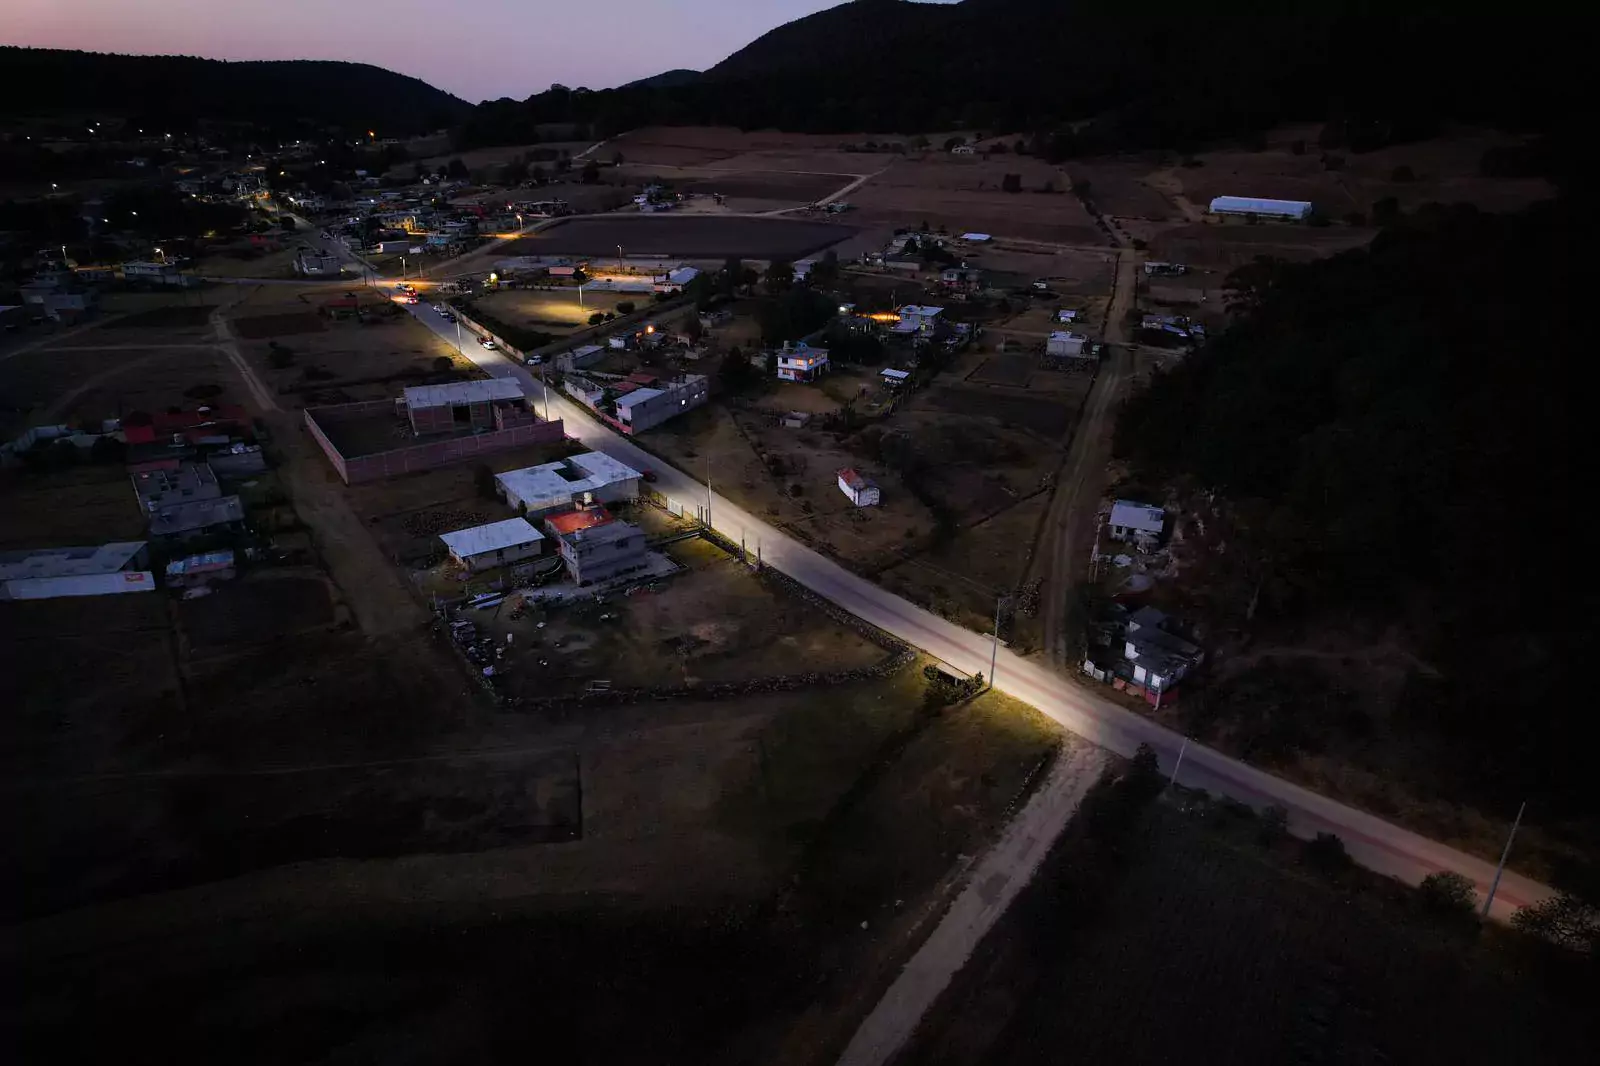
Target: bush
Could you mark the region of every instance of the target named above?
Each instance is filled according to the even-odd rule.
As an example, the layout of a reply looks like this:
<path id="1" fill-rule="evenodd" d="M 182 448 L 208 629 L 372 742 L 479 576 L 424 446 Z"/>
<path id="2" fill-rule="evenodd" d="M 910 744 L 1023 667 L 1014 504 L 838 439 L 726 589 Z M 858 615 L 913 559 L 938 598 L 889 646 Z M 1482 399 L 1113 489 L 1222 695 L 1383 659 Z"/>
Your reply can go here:
<path id="1" fill-rule="evenodd" d="M 434 359 L 432 365 L 434 370 L 438 372 L 447 372 L 453 369 L 454 363 L 450 357 L 446 356 L 439 356 Z"/>
<path id="2" fill-rule="evenodd" d="M 1262 846 L 1272 847 L 1288 836 L 1288 811 L 1281 805 L 1270 805 L 1261 812 L 1258 834 L 1258 841 Z"/>
<path id="3" fill-rule="evenodd" d="M 632 314 L 636 309 L 636 305 L 631 301 L 621 301 L 616 306 L 616 312 L 621 315 L 625 315 Z"/>
<path id="4" fill-rule="evenodd" d="M 588 323 L 592 326 L 601 324 L 605 321 L 606 315 L 602 312 L 595 312 L 589 316 Z"/>
<path id="5" fill-rule="evenodd" d="M 1444 917 L 1461 918 L 1471 918 L 1476 911 L 1477 897 L 1473 882 L 1461 874 L 1451 871 L 1441 871 L 1426 876 L 1419 886 L 1419 898 L 1425 910 Z"/>
<path id="6" fill-rule="evenodd" d="M 1307 863 L 1325 874 L 1334 875 L 1350 868 L 1351 860 L 1341 838 L 1334 834 L 1320 831 L 1314 838 L 1305 845 L 1305 856 Z"/>

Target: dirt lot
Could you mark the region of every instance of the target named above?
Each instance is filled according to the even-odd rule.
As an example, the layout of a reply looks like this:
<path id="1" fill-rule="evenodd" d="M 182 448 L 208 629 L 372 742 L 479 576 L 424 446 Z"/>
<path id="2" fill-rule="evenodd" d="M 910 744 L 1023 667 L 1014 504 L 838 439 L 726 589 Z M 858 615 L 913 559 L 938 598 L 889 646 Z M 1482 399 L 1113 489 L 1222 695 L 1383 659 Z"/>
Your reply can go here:
<path id="1" fill-rule="evenodd" d="M 760 259 L 777 258 L 795 259 L 843 240 L 856 232 L 852 227 L 829 222 L 708 215 L 623 215 L 614 217 L 569 219 L 505 246 L 505 256 L 538 255 L 610 256 L 620 244 L 628 255 L 719 258 L 737 256 Z"/>
<path id="2" fill-rule="evenodd" d="M 1356 890 L 1329 883 L 1288 855 L 1264 858 L 1251 825 L 1214 812 L 1207 820 L 1163 805 L 1129 835 L 1123 866 L 1103 861 L 1099 877 L 1073 861 L 1085 842 L 1068 836 L 935 1008 L 905 1059 L 920 1066 L 954 1066 L 980 1062 L 1057 1063 L 1065 1046 L 1085 1060 L 1126 1063 L 1407 1062 L 1498 1063 L 1538 1046 L 1541 1061 L 1567 1061 L 1592 1039 L 1592 1019 L 1578 974 L 1563 974 L 1559 959 L 1538 962 L 1439 928 L 1394 889 Z"/>
<path id="3" fill-rule="evenodd" d="M 335 611 L 335 593 L 324 575 L 308 568 L 266 570 L 252 578 L 219 585 L 208 597 L 177 602 L 175 609 L 185 646 L 192 654 L 207 654 L 244 645 L 261 643 L 309 629 L 325 628 L 334 624 L 336 617 L 348 618 L 348 611 Z"/>
<path id="4" fill-rule="evenodd" d="M 244 293 L 229 312 L 241 352 L 285 408 L 385 398 L 408 386 L 478 376 L 478 372 L 448 344 L 407 314 L 358 287 L 352 289 L 373 312 L 369 321 L 331 320 L 318 313 L 318 306 L 345 290 L 311 289 L 300 291 L 291 286 L 261 286 Z M 448 358 L 450 369 L 440 370 L 436 362 Z"/>
<path id="5" fill-rule="evenodd" d="M 296 248 L 306 244 L 305 236 L 285 233 L 284 247 L 276 249 L 254 248 L 247 243 L 211 250 L 194 264 L 192 271 L 202 276 L 229 278 L 262 278 L 285 279 L 295 277 Z"/>
<path id="6" fill-rule="evenodd" d="M 692 539 L 666 547 L 665 553 L 686 569 L 632 596 L 608 598 L 607 602 L 535 610 L 513 622 L 506 612 L 474 612 L 481 627 L 499 640 L 512 633 L 515 641 L 499 668 L 513 677 L 508 692 L 529 697 L 582 692 L 591 680 L 609 681 L 614 688 L 689 687 L 866 667 L 885 659 L 887 652 L 775 584 L 764 581 L 719 548 Z M 623 512 L 629 520 L 650 521 L 647 507 Z"/>
<path id="7" fill-rule="evenodd" d="M 145 519 L 125 470 L 120 464 L 86 465 L 34 475 L 20 468 L 0 471 L 0 548 L 27 548 L 62 545 L 82 545 L 141 539 L 145 528 Z"/>
<path id="8" fill-rule="evenodd" d="M 556 291 L 502 290 L 477 298 L 473 304 L 502 322 L 561 337 L 589 327 L 588 318 L 598 312 L 616 312 L 618 304 L 629 303 L 636 307 L 649 305 L 651 293 L 585 292 L 580 300 L 576 290 L 561 289 Z"/>
<path id="9" fill-rule="evenodd" d="M 915 227 L 925 222 L 932 228 L 944 227 L 953 233 L 980 231 L 1006 237 L 1101 246 L 1107 242 L 1079 201 L 1067 191 L 1070 183 L 1064 170 L 1027 158 L 1007 156 L 986 160 L 980 157 L 953 157 L 934 153 L 899 160 L 846 197 L 858 209 L 847 217 L 853 222 Z M 1010 172 L 1021 175 L 1023 192 L 1009 193 L 1001 191 L 1003 177 Z M 1053 192 L 1040 192 L 1048 186 Z"/>

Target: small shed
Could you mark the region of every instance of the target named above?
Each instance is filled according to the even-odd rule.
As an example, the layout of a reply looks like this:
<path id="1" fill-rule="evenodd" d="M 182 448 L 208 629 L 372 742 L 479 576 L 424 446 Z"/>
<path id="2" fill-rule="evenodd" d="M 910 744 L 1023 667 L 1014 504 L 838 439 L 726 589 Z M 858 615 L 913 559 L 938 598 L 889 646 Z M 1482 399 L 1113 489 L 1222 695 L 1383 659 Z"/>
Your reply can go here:
<path id="1" fill-rule="evenodd" d="M 489 569 L 535 557 L 542 554 L 544 535 L 524 518 L 519 517 L 443 534 L 440 537 L 457 563 L 473 571 Z"/>
<path id="2" fill-rule="evenodd" d="M 881 504 L 881 492 L 876 483 L 861 474 L 853 468 L 844 468 L 838 471 L 838 484 L 842 492 L 857 506 L 875 506 Z"/>
<path id="3" fill-rule="evenodd" d="M 897 389 L 907 384 L 911 376 L 910 372 L 898 369 L 888 368 L 880 371 L 880 378 L 885 386 L 892 389 Z"/>

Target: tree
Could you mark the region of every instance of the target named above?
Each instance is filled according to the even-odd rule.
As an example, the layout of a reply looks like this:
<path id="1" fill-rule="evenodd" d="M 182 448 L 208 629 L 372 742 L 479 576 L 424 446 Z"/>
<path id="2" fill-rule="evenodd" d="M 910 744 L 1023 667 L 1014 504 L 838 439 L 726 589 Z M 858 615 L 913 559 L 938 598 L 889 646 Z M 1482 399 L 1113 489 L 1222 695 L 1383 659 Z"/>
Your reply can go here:
<path id="1" fill-rule="evenodd" d="M 1513 926 L 1525 933 L 1535 936 L 1561 947 L 1587 952 L 1592 956 L 1600 955 L 1600 909 L 1590 905 L 1575 895 L 1563 892 L 1539 903 L 1519 909 L 1512 919 Z"/>
<path id="2" fill-rule="evenodd" d="M 1019 193 L 1022 189 L 1022 179 L 1020 174 L 1008 173 L 1003 176 L 1001 187 L 1003 191 L 1010 193 Z"/>
<path id="3" fill-rule="evenodd" d="M 731 257 L 726 260 L 722 275 L 723 291 L 730 295 L 735 294 L 744 274 L 744 268 L 741 260 L 736 257 Z"/>
<path id="4" fill-rule="evenodd" d="M 589 316 L 588 322 L 591 326 L 600 324 L 605 321 L 606 315 L 602 312 L 595 312 Z"/>
<path id="5" fill-rule="evenodd" d="M 1261 811 L 1257 841 L 1265 847 L 1274 846 L 1288 836 L 1288 810 L 1280 805 L 1270 805 Z"/>
<path id="6" fill-rule="evenodd" d="M 691 344 L 697 344 L 704 338 L 705 328 L 697 315 L 692 315 L 686 321 L 684 331 Z"/>
<path id="7" fill-rule="evenodd" d="M 1439 871 L 1425 877 L 1419 885 L 1419 897 L 1424 909 L 1441 916 L 1459 918 L 1470 918 L 1475 912 L 1477 898 L 1473 882 L 1466 877 L 1453 871 Z"/>
<path id="8" fill-rule="evenodd" d="M 749 293 L 761 278 L 757 272 L 751 267 L 744 267 L 741 272 L 739 280 L 745 290 Z"/>
<path id="9" fill-rule="evenodd" d="M 1374 225 L 1381 227 L 1389 227 L 1398 223 L 1404 217 L 1397 197 L 1390 196 L 1381 198 L 1373 202 L 1371 210 L 1371 220 Z"/>
<path id="10" fill-rule="evenodd" d="M 825 287 L 831 286 L 836 283 L 840 275 L 840 269 L 838 255 L 834 249 L 828 249 L 814 265 L 811 272 L 811 278 L 815 284 Z"/>
<path id="11" fill-rule="evenodd" d="M 439 356 L 434 359 L 432 365 L 434 370 L 441 373 L 451 371 L 455 365 L 450 356 Z"/>
<path id="12" fill-rule="evenodd" d="M 480 498 L 492 500 L 498 498 L 497 485 L 494 472 L 487 463 L 479 463 L 474 470 L 474 482 L 476 490 Z"/>
<path id="13" fill-rule="evenodd" d="M 1320 831 L 1314 838 L 1305 845 L 1305 856 L 1308 863 L 1325 874 L 1334 875 L 1341 873 L 1350 867 L 1351 861 L 1342 839 L 1335 834 Z"/>
<path id="14" fill-rule="evenodd" d="M 616 151 L 612 157 L 611 162 L 614 167 L 620 167 L 624 165 L 625 160 L 622 152 Z"/>
<path id="15" fill-rule="evenodd" d="M 109 434 L 104 434 L 97 437 L 91 446 L 89 455 L 92 462 L 99 464 L 110 464 L 122 462 L 127 448 L 122 441 Z"/>
<path id="16" fill-rule="evenodd" d="M 945 151 L 951 151 L 965 143 L 963 138 L 959 136 L 952 136 L 945 141 L 943 146 Z"/>
<path id="17" fill-rule="evenodd" d="M 597 184 L 599 180 L 599 166 L 592 158 L 586 161 L 580 173 L 580 179 L 583 184 Z"/>
<path id="18" fill-rule="evenodd" d="M 770 295 L 777 296 L 793 286 L 795 279 L 795 273 L 792 263 L 782 260 L 773 260 L 769 266 L 765 276 L 765 287 Z"/>
<path id="19" fill-rule="evenodd" d="M 636 304 L 632 301 L 621 301 L 616 306 L 617 313 L 624 316 L 631 314 L 636 310 Z"/>
<path id="20" fill-rule="evenodd" d="M 445 172 L 446 176 L 452 180 L 467 180 L 470 176 L 469 170 L 460 157 L 449 160 Z"/>

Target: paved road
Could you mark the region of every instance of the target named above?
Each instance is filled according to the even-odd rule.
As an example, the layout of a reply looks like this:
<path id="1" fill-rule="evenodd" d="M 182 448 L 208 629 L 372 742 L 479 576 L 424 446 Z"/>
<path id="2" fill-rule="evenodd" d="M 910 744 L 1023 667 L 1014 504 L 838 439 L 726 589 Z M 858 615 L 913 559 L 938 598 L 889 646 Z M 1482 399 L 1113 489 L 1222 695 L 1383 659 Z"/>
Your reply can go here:
<path id="1" fill-rule="evenodd" d="M 964 889 L 859 1028 L 839 1060 L 839 1066 L 876 1066 L 891 1061 L 920 1025 L 924 1016 L 1035 872 L 1107 764 L 1105 752 L 1087 745 L 1077 745 L 1062 754 L 1038 789 L 1007 826 L 1000 839 L 971 871 Z"/>
<path id="2" fill-rule="evenodd" d="M 700 516 L 709 505 L 712 526 L 730 540 L 761 550 L 763 560 L 851 613 L 966 673 L 990 672 L 991 640 L 929 613 L 817 553 L 620 436 L 554 389 L 546 391 L 531 371 L 479 346 L 467 335 L 461 353 L 494 377 L 515 379 L 550 417 L 564 419 L 566 434 L 633 467 L 657 471 L 656 490 Z M 1279 804 L 1289 812 L 1290 830 L 1303 838 L 1330 831 L 1342 838 L 1352 858 L 1373 870 L 1413 883 L 1438 870 L 1454 870 L 1469 877 L 1483 895 L 1493 877 L 1493 865 L 1256 769 L 1203 746 L 1190 743 L 1182 762 L 1179 783 L 1234 798 L 1258 808 Z M 1036 708 L 1072 732 L 1126 757 L 1144 742 L 1155 748 L 1165 772 L 1170 772 L 1185 741 L 1181 735 L 1111 701 L 1069 677 L 1000 648 L 993 682 L 998 689 Z M 1506 920 L 1518 907 L 1545 899 L 1552 889 L 1508 871 L 1497 895 L 1494 916 Z M 445 322 L 424 303 L 408 309 L 449 344 L 456 341 L 455 326 Z"/>

